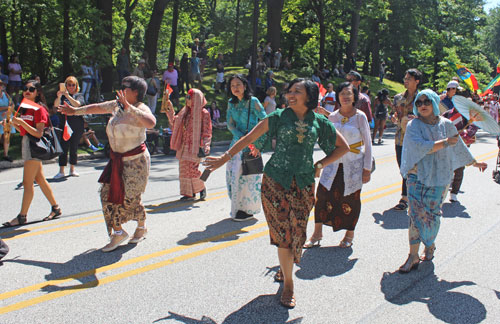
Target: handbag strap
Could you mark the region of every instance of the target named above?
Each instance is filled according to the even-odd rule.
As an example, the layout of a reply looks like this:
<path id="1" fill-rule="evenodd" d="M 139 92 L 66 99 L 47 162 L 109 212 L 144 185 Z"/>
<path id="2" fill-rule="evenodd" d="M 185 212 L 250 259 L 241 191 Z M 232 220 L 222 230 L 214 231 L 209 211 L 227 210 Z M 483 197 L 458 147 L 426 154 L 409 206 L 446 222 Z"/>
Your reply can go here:
<path id="1" fill-rule="evenodd" d="M 247 125 L 247 129 L 246 133 L 247 135 L 249 131 L 249 127 L 250 113 L 250 106 L 252 99 L 252 97 L 250 97 L 248 105 L 248 114 Z"/>

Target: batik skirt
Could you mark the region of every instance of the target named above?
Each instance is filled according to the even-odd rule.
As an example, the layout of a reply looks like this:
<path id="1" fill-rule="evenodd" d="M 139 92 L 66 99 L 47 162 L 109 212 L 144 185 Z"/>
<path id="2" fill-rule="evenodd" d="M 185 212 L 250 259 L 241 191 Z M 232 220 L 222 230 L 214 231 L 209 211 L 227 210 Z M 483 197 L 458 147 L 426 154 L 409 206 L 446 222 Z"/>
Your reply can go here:
<path id="1" fill-rule="evenodd" d="M 131 220 L 142 221 L 146 220 L 146 213 L 144 205 L 142 203 L 141 195 L 145 190 L 149 174 L 150 160 L 150 156 L 146 151 L 141 157 L 127 161 L 123 161 L 123 172 L 122 176 L 125 194 L 123 204 L 108 203 L 108 199 L 110 184 L 103 184 L 100 192 L 102 208 L 109 236 L 112 232 L 113 226 L 119 226 Z"/>
<path id="2" fill-rule="evenodd" d="M 361 189 L 349 195 L 344 196 L 344 190 L 345 186 L 344 179 L 343 165 L 340 164 L 330 190 L 329 190 L 320 183 L 317 190 L 316 196 L 317 198 L 315 206 L 315 223 L 322 223 L 325 225 L 332 226 L 334 231 L 345 230 L 354 231 L 359 218 L 361 207 L 361 201 L 360 197 Z"/>
<path id="3" fill-rule="evenodd" d="M 184 196 L 194 197 L 196 193 L 201 192 L 205 187 L 204 182 L 200 179 L 201 173 L 198 168 L 200 163 L 184 160 L 179 160 L 179 172 L 180 190 L 180 194 Z"/>
<path id="4" fill-rule="evenodd" d="M 409 174 L 407 178 L 407 183 L 409 206 L 408 214 L 409 216 L 409 238 L 410 244 L 417 244 L 421 242 L 427 247 L 432 246 L 438 233 L 440 225 L 441 211 L 442 204 L 447 192 L 448 186 L 435 186 L 429 187 L 424 185 L 418 181 L 417 175 L 413 174 Z"/>
<path id="5" fill-rule="evenodd" d="M 275 245 L 280 248 L 291 249 L 294 256 L 294 262 L 299 264 L 302 253 L 302 248 L 307 238 L 306 233 L 307 225 L 310 212 L 314 204 L 314 183 L 302 189 L 299 188 L 294 177 L 290 189 L 286 189 L 280 184 L 264 173 L 262 184 L 262 204 L 265 216 L 268 224 L 271 244 Z"/>

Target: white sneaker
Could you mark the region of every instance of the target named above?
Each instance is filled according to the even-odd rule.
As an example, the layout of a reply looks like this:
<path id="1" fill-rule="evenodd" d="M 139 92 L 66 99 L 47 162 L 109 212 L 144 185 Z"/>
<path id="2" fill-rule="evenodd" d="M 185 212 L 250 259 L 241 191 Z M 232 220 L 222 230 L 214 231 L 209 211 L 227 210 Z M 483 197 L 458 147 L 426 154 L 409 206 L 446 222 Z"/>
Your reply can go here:
<path id="1" fill-rule="evenodd" d="M 449 197 L 450 202 L 458 202 L 457 195 L 452 193 L 450 193 L 450 199 Z"/>
<path id="2" fill-rule="evenodd" d="M 56 180 L 59 179 L 64 178 L 65 176 L 65 174 L 60 172 L 56 174 L 56 175 L 52 178 Z"/>
<path id="3" fill-rule="evenodd" d="M 79 177 L 80 175 L 75 171 L 70 171 L 70 174 L 69 175 L 73 177 Z"/>

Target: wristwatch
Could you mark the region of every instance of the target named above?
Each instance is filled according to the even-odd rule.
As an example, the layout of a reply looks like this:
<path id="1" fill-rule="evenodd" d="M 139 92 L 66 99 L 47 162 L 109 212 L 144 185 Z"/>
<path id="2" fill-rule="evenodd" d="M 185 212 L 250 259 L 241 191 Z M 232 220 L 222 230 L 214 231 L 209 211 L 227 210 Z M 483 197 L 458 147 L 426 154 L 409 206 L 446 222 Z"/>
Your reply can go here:
<path id="1" fill-rule="evenodd" d="M 324 168 L 323 167 L 323 164 L 321 162 L 317 162 L 315 165 L 315 168 L 320 169 Z"/>

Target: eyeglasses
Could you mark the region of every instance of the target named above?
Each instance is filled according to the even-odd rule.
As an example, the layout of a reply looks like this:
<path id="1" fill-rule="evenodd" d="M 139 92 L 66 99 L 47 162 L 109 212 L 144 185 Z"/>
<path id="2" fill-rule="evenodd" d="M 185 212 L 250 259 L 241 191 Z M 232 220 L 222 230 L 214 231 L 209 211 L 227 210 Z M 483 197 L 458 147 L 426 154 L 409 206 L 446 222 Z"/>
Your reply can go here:
<path id="1" fill-rule="evenodd" d="M 32 93 L 36 91 L 36 88 L 32 86 L 31 87 L 23 86 L 22 91 L 23 89 L 23 93 L 24 92 L 28 91 Z"/>
<path id="2" fill-rule="evenodd" d="M 419 100 L 415 101 L 415 106 L 417 107 L 421 107 L 423 105 L 428 106 L 432 104 L 432 101 L 430 99 L 426 99 L 424 100 Z"/>

